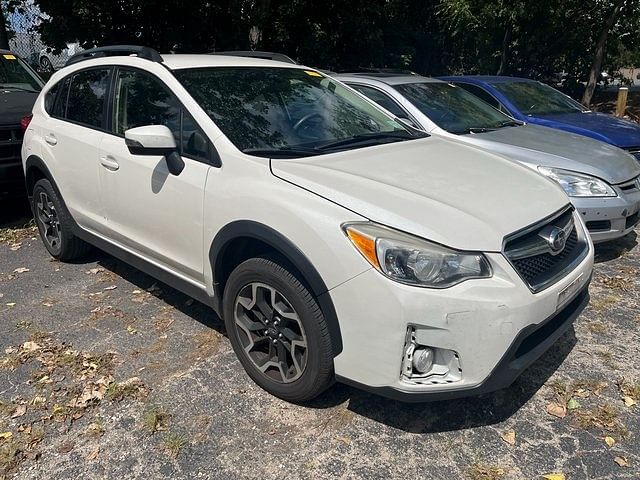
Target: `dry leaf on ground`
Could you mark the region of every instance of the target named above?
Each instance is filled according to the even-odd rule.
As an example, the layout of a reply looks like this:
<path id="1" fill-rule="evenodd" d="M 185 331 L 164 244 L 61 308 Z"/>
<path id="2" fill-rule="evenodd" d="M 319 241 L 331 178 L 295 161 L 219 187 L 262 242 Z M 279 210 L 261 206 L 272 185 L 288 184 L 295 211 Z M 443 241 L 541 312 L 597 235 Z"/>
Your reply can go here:
<path id="1" fill-rule="evenodd" d="M 554 416 L 558 418 L 563 418 L 565 417 L 567 412 L 567 408 L 565 406 L 555 402 L 551 402 L 553 403 L 548 404 L 546 408 L 547 413 Z"/>
<path id="2" fill-rule="evenodd" d="M 510 445 L 515 445 L 516 441 L 516 435 L 515 431 L 512 430 L 504 432 L 501 436 L 502 440 L 509 444 Z"/>

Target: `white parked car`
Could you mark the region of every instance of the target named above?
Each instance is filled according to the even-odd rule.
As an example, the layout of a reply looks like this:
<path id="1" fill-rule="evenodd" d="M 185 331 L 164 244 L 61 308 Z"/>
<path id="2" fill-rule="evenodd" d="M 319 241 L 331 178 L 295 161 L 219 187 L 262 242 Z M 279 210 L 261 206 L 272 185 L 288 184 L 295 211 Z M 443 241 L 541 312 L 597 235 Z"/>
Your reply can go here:
<path id="1" fill-rule="evenodd" d="M 83 50 L 78 43 L 67 43 L 65 48 L 55 54 L 53 49 L 49 47 L 42 48 L 39 54 L 39 66 L 41 71 L 51 73 L 65 66 L 66 63 L 72 56 L 77 54 Z"/>
<path id="2" fill-rule="evenodd" d="M 582 221 L 559 186 L 518 164 L 452 139 L 432 136 L 407 128 L 359 94 L 312 68 L 265 60 L 219 55 L 162 55 L 143 47 L 108 47 L 83 52 L 50 79 L 35 105 L 22 150 L 27 187 L 44 246 L 60 261 L 78 258 L 93 244 L 205 303 L 223 317 L 231 343 L 247 373 L 264 389 L 291 402 L 315 398 L 336 379 L 403 400 L 430 400 L 470 395 L 506 387 L 566 331 L 587 302 L 594 249 Z"/>

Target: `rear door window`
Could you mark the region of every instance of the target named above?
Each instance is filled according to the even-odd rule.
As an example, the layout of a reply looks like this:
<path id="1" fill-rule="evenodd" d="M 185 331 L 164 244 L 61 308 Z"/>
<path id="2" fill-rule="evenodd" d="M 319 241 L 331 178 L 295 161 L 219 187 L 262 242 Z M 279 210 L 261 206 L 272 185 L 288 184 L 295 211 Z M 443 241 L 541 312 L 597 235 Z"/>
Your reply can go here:
<path id="1" fill-rule="evenodd" d="M 105 110 L 107 102 L 107 97 L 110 79 L 110 69 L 92 69 L 79 72 L 73 75 L 68 96 L 65 119 L 92 127 L 104 128 Z"/>

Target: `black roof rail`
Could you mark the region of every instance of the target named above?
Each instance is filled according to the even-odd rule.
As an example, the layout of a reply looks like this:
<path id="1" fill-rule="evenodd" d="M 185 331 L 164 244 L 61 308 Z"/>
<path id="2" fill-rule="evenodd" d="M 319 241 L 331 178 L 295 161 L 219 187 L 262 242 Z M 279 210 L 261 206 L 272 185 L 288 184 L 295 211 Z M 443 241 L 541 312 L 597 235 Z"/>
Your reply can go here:
<path id="1" fill-rule="evenodd" d="M 156 62 L 161 62 L 164 60 L 157 51 L 149 47 L 130 45 L 114 45 L 110 46 L 106 46 L 84 50 L 70 57 L 66 63 L 65 66 L 71 65 L 88 59 L 112 56 L 134 56 Z"/>
<path id="2" fill-rule="evenodd" d="M 222 55 L 257 58 L 277 61 L 294 64 L 297 64 L 297 62 L 285 54 L 272 52 L 260 51 L 216 51 L 209 54 Z"/>
<path id="3" fill-rule="evenodd" d="M 388 68 L 358 68 L 358 69 L 340 73 L 359 75 L 368 75 L 392 76 L 405 75 L 420 75 L 413 71 L 404 69 Z"/>

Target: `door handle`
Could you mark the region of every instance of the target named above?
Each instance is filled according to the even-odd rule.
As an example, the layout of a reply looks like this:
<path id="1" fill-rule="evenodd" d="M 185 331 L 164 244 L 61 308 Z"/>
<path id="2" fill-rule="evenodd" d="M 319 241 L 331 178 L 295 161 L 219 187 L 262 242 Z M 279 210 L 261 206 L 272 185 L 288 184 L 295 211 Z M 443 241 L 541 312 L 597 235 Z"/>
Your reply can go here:
<path id="1" fill-rule="evenodd" d="M 115 158 L 110 155 L 107 155 L 100 157 L 100 163 L 106 168 L 111 171 L 116 171 L 119 169 L 119 165 Z"/>
<path id="2" fill-rule="evenodd" d="M 57 144 L 57 140 L 53 134 L 49 134 L 45 136 L 45 140 L 48 144 L 53 146 Z"/>

